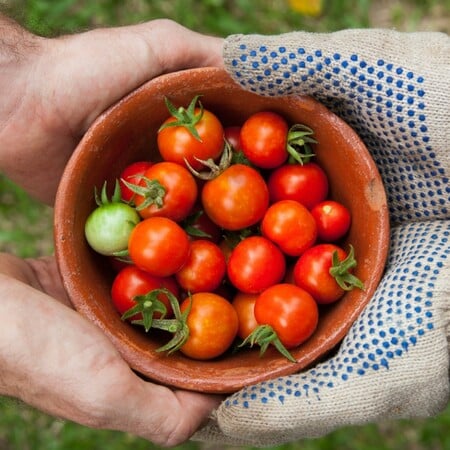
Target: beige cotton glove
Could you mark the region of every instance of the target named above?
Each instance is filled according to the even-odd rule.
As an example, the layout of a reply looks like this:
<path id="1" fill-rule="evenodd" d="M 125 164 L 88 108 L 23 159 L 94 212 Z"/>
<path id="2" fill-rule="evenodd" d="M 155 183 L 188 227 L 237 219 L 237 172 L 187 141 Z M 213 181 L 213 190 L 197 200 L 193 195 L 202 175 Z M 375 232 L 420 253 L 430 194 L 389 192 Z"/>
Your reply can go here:
<path id="1" fill-rule="evenodd" d="M 449 261 L 450 257 L 450 41 L 449 36 L 439 33 L 406 33 L 374 29 L 370 30 L 349 30 L 326 34 L 296 32 L 277 36 L 237 35 L 227 38 L 224 50 L 224 60 L 229 73 L 244 88 L 265 96 L 308 94 L 325 104 L 354 128 L 365 142 L 378 166 L 387 192 L 392 228 L 390 253 L 385 274 L 373 298 L 349 332 L 335 355 L 310 370 L 247 387 L 227 398 L 216 411 L 208 426 L 196 434 L 194 440 L 262 446 L 275 445 L 304 438 L 322 436 L 340 427 L 388 419 L 434 416 L 447 406 L 449 392 L 449 349 L 448 345 L 450 293 Z"/>

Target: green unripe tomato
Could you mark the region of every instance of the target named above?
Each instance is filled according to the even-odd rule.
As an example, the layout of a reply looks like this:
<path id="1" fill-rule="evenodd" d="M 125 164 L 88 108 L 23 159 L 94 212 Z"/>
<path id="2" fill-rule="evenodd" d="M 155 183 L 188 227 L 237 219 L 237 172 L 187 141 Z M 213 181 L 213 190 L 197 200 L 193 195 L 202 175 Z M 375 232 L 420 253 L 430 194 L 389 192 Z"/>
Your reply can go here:
<path id="1" fill-rule="evenodd" d="M 98 206 L 88 217 L 85 224 L 85 236 L 90 246 L 97 252 L 101 254 L 111 256 L 128 249 L 128 240 L 131 232 L 138 222 L 140 222 L 140 217 L 136 210 L 131 206 L 127 204 L 118 202 L 112 202 Z"/>

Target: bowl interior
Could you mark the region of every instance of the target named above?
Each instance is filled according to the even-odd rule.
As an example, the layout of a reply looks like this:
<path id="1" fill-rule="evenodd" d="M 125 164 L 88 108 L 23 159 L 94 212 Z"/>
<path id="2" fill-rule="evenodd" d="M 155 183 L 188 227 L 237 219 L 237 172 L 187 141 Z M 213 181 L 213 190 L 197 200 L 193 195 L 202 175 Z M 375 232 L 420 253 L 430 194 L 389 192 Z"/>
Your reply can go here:
<path id="1" fill-rule="evenodd" d="M 311 365 L 336 346 L 372 296 L 382 274 L 387 254 L 389 233 L 387 205 L 383 186 L 377 169 L 366 148 L 352 129 L 323 106 L 309 97 L 261 97 L 243 90 L 221 69 L 207 68 L 179 72 L 156 78 L 132 93 L 99 117 L 83 138 L 68 164 L 60 184 L 55 205 L 55 252 L 65 287 L 77 311 L 96 323 L 109 337 L 133 370 L 156 382 L 181 388 L 214 393 L 229 393 L 256 382 L 299 371 Z M 238 125 L 252 113 L 267 109 L 281 113 L 291 122 L 303 123 L 313 129 L 318 143 L 315 147 L 317 162 L 325 169 L 330 181 L 330 195 L 348 206 L 352 214 L 352 226 L 346 241 L 354 246 L 358 264 L 355 274 L 365 282 L 365 291 L 356 289 L 348 293 L 337 303 L 323 309 L 317 331 L 307 342 L 292 351 L 298 362 L 292 363 L 271 348 L 260 358 L 258 349 L 248 349 L 210 361 L 194 361 L 179 353 L 168 356 L 154 351 L 162 344 L 129 323 L 123 323 L 111 303 L 110 290 L 113 274 L 110 263 L 90 249 L 84 238 L 84 222 L 95 205 L 93 195 L 95 185 L 99 190 L 106 179 L 111 187 L 124 167 L 134 161 L 157 158 L 156 135 L 158 127 L 169 116 L 163 99 L 166 95 L 174 104 L 186 106 L 195 94 L 201 94 L 202 105 L 216 113 L 225 125 Z"/>

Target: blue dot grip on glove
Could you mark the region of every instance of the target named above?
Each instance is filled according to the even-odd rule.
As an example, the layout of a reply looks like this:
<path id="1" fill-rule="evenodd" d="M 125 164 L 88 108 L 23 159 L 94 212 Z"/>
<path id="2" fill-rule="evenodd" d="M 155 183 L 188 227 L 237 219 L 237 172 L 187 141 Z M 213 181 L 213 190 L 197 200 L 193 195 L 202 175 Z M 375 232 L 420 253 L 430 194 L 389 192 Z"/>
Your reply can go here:
<path id="1" fill-rule="evenodd" d="M 403 33 L 386 30 L 347 30 L 328 34 L 297 32 L 276 36 L 230 36 L 225 43 L 224 62 L 230 74 L 243 88 L 265 96 L 296 95 L 311 95 L 344 119 L 362 138 L 378 166 L 387 193 L 392 228 L 390 253 L 385 274 L 374 296 L 332 357 L 305 372 L 249 386 L 227 398 L 215 413 L 209 425 L 195 435 L 194 439 L 261 446 L 273 445 L 304 438 L 321 436 L 339 427 L 388 419 L 435 415 L 447 405 L 449 393 L 449 352 L 448 348 L 450 287 L 449 265 L 450 253 L 450 185 L 449 181 L 450 101 L 450 38 L 442 33 Z"/>

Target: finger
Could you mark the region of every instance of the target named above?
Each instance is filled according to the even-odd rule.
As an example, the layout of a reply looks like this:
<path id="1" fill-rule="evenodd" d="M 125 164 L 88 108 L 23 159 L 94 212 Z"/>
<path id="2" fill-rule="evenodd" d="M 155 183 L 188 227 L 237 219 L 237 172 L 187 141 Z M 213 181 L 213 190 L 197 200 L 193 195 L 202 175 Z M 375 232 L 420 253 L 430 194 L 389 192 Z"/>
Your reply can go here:
<path id="1" fill-rule="evenodd" d="M 127 377 L 122 377 L 121 385 L 111 386 L 103 385 L 103 393 L 97 391 L 99 398 L 96 404 L 103 403 L 102 398 L 108 398 L 110 416 L 105 424 L 93 423 L 94 427 L 109 428 L 131 433 L 144 438 L 156 444 L 166 447 L 174 446 L 182 443 L 189 439 L 207 420 L 214 409 L 218 407 L 223 398 L 218 395 L 207 395 L 195 392 L 175 390 L 145 381 L 137 377 L 130 370 Z"/>
<path id="2" fill-rule="evenodd" d="M 68 37 L 63 37 L 53 41 L 52 57 L 57 63 L 52 74 L 48 74 L 53 80 L 48 87 L 67 85 L 63 95 L 53 99 L 61 104 L 55 108 L 62 116 L 71 120 L 73 129 L 84 132 L 98 115 L 122 97 L 145 82 L 163 73 L 196 67 L 222 65 L 222 39 L 197 33 L 169 20 L 162 19 L 141 24 L 118 28 L 99 29 Z M 79 98 L 84 98 L 84 105 L 80 107 Z M 77 116 L 81 122 L 75 123 Z M 74 76 L 66 77 L 71 72 Z"/>

